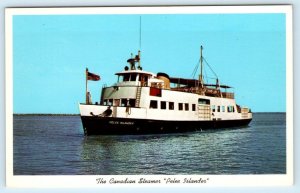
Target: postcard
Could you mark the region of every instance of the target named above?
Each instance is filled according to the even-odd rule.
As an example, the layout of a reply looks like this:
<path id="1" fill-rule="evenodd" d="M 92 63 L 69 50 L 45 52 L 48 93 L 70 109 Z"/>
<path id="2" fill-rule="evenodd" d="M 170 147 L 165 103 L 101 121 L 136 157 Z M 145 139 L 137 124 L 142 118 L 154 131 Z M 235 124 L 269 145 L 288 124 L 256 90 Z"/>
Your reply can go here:
<path id="1" fill-rule="evenodd" d="M 288 186 L 293 184 L 293 75 L 292 5 L 270 5 L 266 6 L 168 6 L 138 7 L 68 7 L 46 8 L 5 8 L 6 94 L 6 180 L 8 187 L 116 187 L 151 187 L 278 186 Z"/>

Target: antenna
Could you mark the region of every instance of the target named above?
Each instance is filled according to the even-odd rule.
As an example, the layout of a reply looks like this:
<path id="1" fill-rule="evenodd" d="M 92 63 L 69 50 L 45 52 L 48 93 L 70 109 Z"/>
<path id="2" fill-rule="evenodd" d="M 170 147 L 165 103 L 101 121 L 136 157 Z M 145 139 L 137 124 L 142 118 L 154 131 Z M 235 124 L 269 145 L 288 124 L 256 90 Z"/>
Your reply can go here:
<path id="1" fill-rule="evenodd" d="M 141 39 L 142 41 L 141 36 L 141 30 L 142 26 L 141 28 L 142 23 L 142 19 L 140 15 L 140 19 L 139 28 L 140 26 L 139 33 L 139 48 L 141 51 Z"/>
<path id="2" fill-rule="evenodd" d="M 203 84 L 203 57 L 202 53 L 203 49 L 203 47 L 201 44 L 200 51 L 200 66 L 201 68 L 199 80 L 202 87 Z"/>

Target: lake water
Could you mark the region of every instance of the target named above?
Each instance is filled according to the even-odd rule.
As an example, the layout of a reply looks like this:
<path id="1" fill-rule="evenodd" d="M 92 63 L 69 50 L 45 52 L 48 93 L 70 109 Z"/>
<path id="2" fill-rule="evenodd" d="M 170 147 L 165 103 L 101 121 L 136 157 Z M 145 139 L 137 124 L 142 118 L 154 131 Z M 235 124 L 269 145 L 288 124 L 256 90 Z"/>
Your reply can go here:
<path id="1" fill-rule="evenodd" d="M 131 174 L 141 175 L 154 174 L 170 174 L 174 175 L 181 174 L 286 174 L 286 113 L 254 113 L 252 121 L 248 127 L 233 129 L 226 129 L 166 135 L 161 135 L 117 136 L 84 136 L 80 116 L 58 116 L 14 115 L 13 120 L 13 161 L 14 175 L 108 175 Z"/>

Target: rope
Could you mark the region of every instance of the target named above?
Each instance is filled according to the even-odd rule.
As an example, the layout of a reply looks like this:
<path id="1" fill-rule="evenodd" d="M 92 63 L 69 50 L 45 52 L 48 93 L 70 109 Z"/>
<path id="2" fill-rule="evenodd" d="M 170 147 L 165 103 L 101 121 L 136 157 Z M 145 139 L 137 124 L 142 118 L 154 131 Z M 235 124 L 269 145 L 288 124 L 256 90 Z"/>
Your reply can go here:
<path id="1" fill-rule="evenodd" d="M 208 63 L 204 57 L 203 58 L 205 62 L 213 73 L 216 77 L 217 78 L 218 78 L 217 74 L 216 74 Z"/>
<path id="2" fill-rule="evenodd" d="M 192 73 L 192 77 L 194 78 L 197 72 L 199 67 L 200 60 L 200 58 L 198 62 L 197 62 L 195 67 Z"/>

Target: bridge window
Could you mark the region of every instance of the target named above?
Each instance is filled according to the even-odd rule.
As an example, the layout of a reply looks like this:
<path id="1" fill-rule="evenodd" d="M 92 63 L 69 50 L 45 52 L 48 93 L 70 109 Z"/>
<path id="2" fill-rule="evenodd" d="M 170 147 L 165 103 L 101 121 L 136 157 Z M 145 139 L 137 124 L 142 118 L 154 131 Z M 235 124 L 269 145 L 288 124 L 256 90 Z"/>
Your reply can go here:
<path id="1" fill-rule="evenodd" d="M 225 106 L 222 106 L 222 112 L 225 112 Z"/>
<path id="2" fill-rule="evenodd" d="M 148 79 L 148 75 L 143 74 L 139 74 L 139 81 L 141 82 L 141 86 L 147 86 Z"/>
<path id="3" fill-rule="evenodd" d="M 220 112 L 220 106 L 217 106 L 217 112 Z"/>
<path id="4" fill-rule="evenodd" d="M 131 74 L 131 80 L 129 81 L 136 81 L 137 75 L 138 74 Z"/>
<path id="5" fill-rule="evenodd" d="M 143 81 L 147 82 L 148 80 L 148 75 L 144 74 L 140 74 L 139 77 L 139 81 Z"/>
<path id="6" fill-rule="evenodd" d="M 123 77 L 123 81 L 129 81 L 130 77 L 130 74 L 124 74 Z"/>

